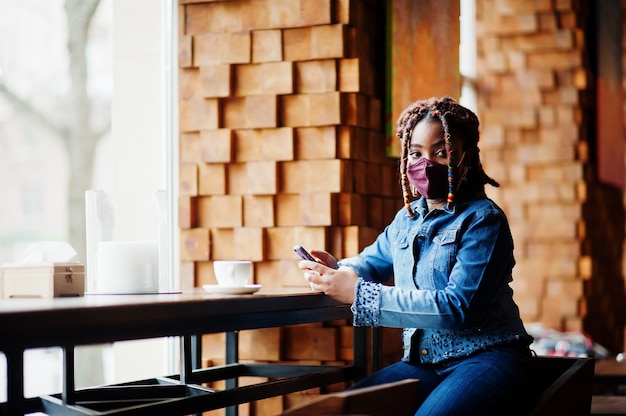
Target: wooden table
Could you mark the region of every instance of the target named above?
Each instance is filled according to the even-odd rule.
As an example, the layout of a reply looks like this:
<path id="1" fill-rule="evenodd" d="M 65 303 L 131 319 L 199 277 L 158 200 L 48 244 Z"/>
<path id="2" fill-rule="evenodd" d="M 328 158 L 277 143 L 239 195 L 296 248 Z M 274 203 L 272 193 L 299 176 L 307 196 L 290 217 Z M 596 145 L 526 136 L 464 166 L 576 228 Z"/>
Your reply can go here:
<path id="1" fill-rule="evenodd" d="M 79 415 L 117 414 L 130 415 L 184 415 L 238 404 L 362 377 L 367 367 L 366 334 L 364 328 L 355 328 L 354 366 L 310 366 L 275 364 L 238 364 L 237 331 L 351 318 L 349 306 L 337 302 L 320 293 L 308 291 L 299 292 L 263 289 L 254 295 L 218 296 L 199 291 L 191 293 L 144 295 L 88 295 L 78 298 L 32 299 L 3 299 L 0 304 L 0 349 L 7 357 L 7 402 L 0 404 L 0 414 L 11 416 L 38 411 L 50 414 Z M 74 384 L 74 347 L 80 345 L 169 336 L 176 336 L 181 338 L 181 373 L 177 375 L 109 386 L 77 390 Z M 25 349 L 58 346 L 63 349 L 63 388 L 61 394 L 24 399 L 24 353 Z M 226 365 L 208 368 L 197 368 L 197 353 L 193 342 L 200 334 L 227 332 Z M 237 378 L 242 376 L 268 377 L 270 381 L 242 387 L 237 386 Z M 228 380 L 224 391 L 208 390 L 201 384 L 217 380 Z"/>

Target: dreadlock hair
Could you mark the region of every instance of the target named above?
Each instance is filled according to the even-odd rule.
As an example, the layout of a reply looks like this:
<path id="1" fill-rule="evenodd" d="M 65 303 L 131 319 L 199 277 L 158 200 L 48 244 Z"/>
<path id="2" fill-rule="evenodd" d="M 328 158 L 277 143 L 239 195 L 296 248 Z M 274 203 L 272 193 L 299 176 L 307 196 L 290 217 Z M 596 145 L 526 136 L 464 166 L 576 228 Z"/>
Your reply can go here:
<path id="1" fill-rule="evenodd" d="M 409 148 L 412 134 L 416 125 L 423 120 L 440 122 L 442 128 L 448 160 L 448 185 L 447 208 L 452 208 L 456 202 L 464 202 L 473 198 L 484 197 L 484 184 L 489 184 L 498 188 L 499 184 L 485 173 L 480 162 L 478 145 L 479 135 L 479 122 L 477 116 L 470 110 L 460 105 L 451 97 L 433 98 L 416 101 L 403 110 L 396 123 L 396 134 L 401 142 L 400 177 L 404 203 L 409 214 L 413 219 L 415 215 L 410 205 L 411 199 L 410 186 L 407 175 Z M 453 143 L 457 140 L 462 140 L 462 155 L 455 155 Z M 466 168 L 461 178 L 457 178 L 457 167 L 462 160 Z"/>

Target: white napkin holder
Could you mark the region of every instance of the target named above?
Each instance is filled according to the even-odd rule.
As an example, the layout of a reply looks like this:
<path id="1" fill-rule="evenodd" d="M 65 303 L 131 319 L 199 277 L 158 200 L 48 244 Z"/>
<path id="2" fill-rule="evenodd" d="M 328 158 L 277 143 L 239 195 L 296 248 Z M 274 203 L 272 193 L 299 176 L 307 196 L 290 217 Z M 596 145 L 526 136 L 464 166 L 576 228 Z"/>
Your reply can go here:
<path id="1" fill-rule="evenodd" d="M 45 298 L 79 296 L 83 296 L 85 292 L 85 283 L 84 264 L 77 262 L 42 262 L 38 263 L 7 263 L 2 266 L 2 285 L 4 298 Z"/>

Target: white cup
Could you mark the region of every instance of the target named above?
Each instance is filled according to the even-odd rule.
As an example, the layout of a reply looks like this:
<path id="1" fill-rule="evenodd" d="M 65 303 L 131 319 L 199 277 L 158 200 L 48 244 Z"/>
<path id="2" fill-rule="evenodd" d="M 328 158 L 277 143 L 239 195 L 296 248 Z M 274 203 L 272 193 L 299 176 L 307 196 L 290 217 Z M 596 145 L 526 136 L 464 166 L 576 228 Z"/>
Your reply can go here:
<path id="1" fill-rule="evenodd" d="M 224 260 L 222 261 L 214 261 L 213 266 L 215 275 L 217 282 L 220 286 L 235 287 L 242 287 L 247 285 L 250 279 L 252 272 L 252 261 L 234 261 Z"/>

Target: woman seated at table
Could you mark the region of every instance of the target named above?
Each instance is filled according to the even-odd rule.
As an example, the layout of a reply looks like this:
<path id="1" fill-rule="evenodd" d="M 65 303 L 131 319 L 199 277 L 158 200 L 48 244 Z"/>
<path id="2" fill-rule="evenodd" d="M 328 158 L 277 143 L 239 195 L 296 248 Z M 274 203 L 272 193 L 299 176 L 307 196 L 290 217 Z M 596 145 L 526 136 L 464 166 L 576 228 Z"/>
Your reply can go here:
<path id="1" fill-rule="evenodd" d="M 506 215 L 485 193 L 485 184 L 500 186 L 483 171 L 479 156 L 479 121 L 474 113 L 448 97 L 418 101 L 408 106 L 399 117 L 396 126 L 401 145 L 400 174 L 405 206 L 374 242 L 358 255 L 338 262 L 329 252 L 314 250 L 310 252 L 319 262 L 303 260 L 299 264 L 311 286 L 340 301 L 352 304 L 355 326 L 383 326 L 403 328 L 404 355 L 401 361 L 382 369 L 357 383 L 353 389 L 411 378 L 420 379 L 418 415 L 492 415 L 514 414 L 523 408 L 522 393 L 529 371 L 531 337 L 525 332 L 510 285 L 514 263 L 513 242 Z M 394 286 L 382 285 L 394 275 Z"/>

